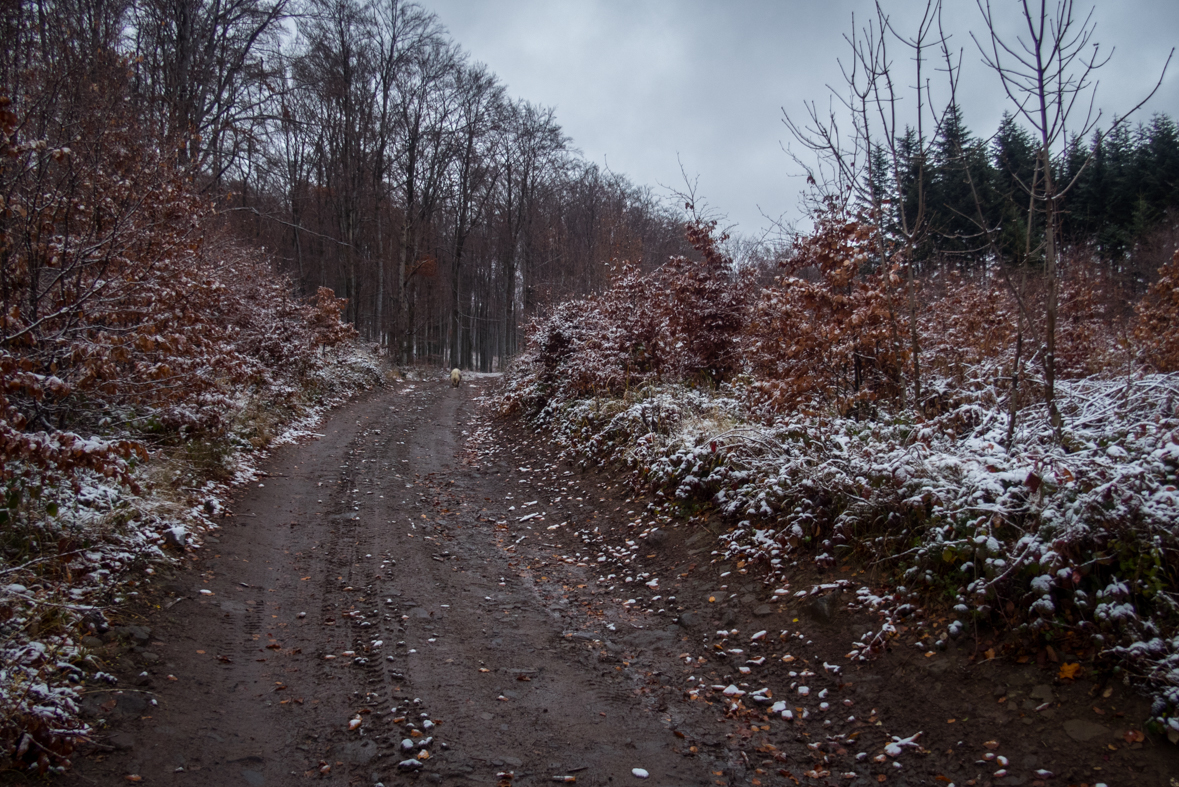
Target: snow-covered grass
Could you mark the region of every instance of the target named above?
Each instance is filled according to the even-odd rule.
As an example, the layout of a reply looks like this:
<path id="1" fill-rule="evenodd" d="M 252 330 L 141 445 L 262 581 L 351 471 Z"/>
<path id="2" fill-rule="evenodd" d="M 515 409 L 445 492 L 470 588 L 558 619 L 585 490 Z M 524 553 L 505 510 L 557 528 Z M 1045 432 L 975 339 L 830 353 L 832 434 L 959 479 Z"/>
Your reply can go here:
<path id="1" fill-rule="evenodd" d="M 902 607 L 909 599 L 953 610 L 945 637 L 983 626 L 1016 630 L 1025 644 L 1052 644 L 1132 675 L 1153 693 L 1153 722 L 1179 741 L 1179 580 L 1176 556 L 1179 551 L 1179 374 L 1113 379 L 1092 377 L 1057 382 L 1057 396 L 1065 427 L 1055 435 L 1042 403 L 1019 410 L 1010 450 L 1005 444 L 1008 416 L 992 389 L 945 385 L 957 394 L 942 414 L 928 419 L 906 411 L 862 421 L 815 411 L 768 414 L 745 403 L 755 401 L 740 381 L 714 392 L 677 385 L 649 386 L 617 397 L 549 398 L 524 390 L 536 380 L 525 369 L 507 382 L 506 405 L 526 399 L 545 403 L 531 412 L 533 425 L 553 431 L 571 457 L 586 463 L 625 462 L 638 482 L 690 509 L 709 505 L 731 522 L 716 556 L 749 570 L 761 568 L 768 583 L 784 583 L 803 560 L 826 570 L 846 561 L 877 566 L 888 587 L 862 602 Z M 850 655 L 867 659 L 888 637 L 867 637 Z"/>
<path id="2" fill-rule="evenodd" d="M 90 470 L 78 470 L 72 481 L 3 500 L 4 524 L 0 531 L 0 769 L 24 767 L 42 771 L 66 768 L 70 752 L 93 731 L 79 716 L 80 698 L 88 688 L 113 683 L 94 651 L 113 616 L 148 587 L 161 564 L 181 559 L 186 550 L 200 550 L 204 535 L 216 530 L 222 503 L 231 486 L 252 480 L 268 448 L 307 436 L 329 408 L 346 400 L 355 391 L 380 384 L 382 375 L 377 358 L 357 347 L 344 347 L 318 356 L 309 372 L 298 379 L 284 379 L 239 395 L 223 417 L 230 426 L 223 434 L 189 439 L 174 439 L 156 447 L 131 472 L 137 489 Z"/>

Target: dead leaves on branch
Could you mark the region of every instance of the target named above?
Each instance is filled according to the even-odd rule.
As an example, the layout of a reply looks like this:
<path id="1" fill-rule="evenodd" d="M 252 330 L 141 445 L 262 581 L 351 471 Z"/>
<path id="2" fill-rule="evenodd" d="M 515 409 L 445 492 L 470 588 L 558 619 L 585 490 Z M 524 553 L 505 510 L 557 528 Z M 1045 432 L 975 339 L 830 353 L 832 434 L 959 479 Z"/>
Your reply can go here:
<path id="1" fill-rule="evenodd" d="M 675 257 L 648 275 L 633 264 L 622 262 L 608 291 L 586 299 L 565 302 L 529 327 L 529 353 L 542 387 L 561 398 L 591 395 L 616 395 L 660 379 L 690 380 L 715 386 L 728 380 L 742 367 L 736 339 L 745 330 L 754 283 L 750 274 L 737 270 L 730 259 L 719 250 L 719 240 L 713 237 L 715 223 L 698 223 L 687 226 L 688 237 L 704 260 L 700 263 Z M 509 406 L 531 409 L 530 401 L 509 398 Z"/>
<path id="2" fill-rule="evenodd" d="M 209 205 L 137 123 L 116 106 L 128 92 L 125 70 L 116 65 L 95 77 L 95 90 L 69 91 L 47 73 L 34 73 L 21 101 L 0 100 L 0 402 L 0 484 L 11 480 L 19 464 L 33 486 L 68 478 L 80 467 L 126 481 L 143 439 L 216 433 L 226 428 L 225 418 L 243 387 L 295 388 L 275 383 L 296 379 L 313 367 L 317 352 L 353 339 L 355 332 L 340 321 L 342 301 L 323 288 L 310 305 L 293 298 L 288 282 L 274 275 L 265 257 L 228 239 Z M 117 421 L 125 426 L 116 440 L 83 439 L 77 433 L 112 433 Z M 39 129 L 40 138 L 21 139 L 28 129 Z"/>
<path id="3" fill-rule="evenodd" d="M 1170 262 L 1159 270 L 1159 279 L 1150 289 L 1137 308 L 1134 335 L 1137 341 L 1141 343 L 1144 360 L 1161 372 L 1179 371 L 1179 332 L 1176 328 L 1176 316 L 1179 312 L 1179 251 L 1176 251 Z"/>
<path id="4" fill-rule="evenodd" d="M 819 218 L 814 234 L 797 239 L 791 257 L 783 263 L 788 273 L 761 291 L 741 348 L 753 375 L 756 395 L 771 408 L 835 405 L 844 413 L 882 396 L 895 397 L 903 387 L 903 366 L 907 357 L 901 339 L 901 319 L 893 305 L 891 279 L 872 269 L 877 256 L 874 228 L 861 217 L 847 217 L 833 212 Z"/>

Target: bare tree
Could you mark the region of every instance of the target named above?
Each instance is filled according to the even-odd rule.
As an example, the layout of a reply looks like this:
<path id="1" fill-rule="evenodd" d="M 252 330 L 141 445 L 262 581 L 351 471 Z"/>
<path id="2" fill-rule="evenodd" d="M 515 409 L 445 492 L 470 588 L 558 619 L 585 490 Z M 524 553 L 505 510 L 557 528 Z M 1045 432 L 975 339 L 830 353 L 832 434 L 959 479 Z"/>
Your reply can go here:
<path id="1" fill-rule="evenodd" d="M 457 101 L 456 78 L 464 59 L 463 53 L 450 41 L 439 36 L 428 38 L 414 51 L 407 68 L 399 72 L 397 79 L 398 104 L 396 110 L 401 130 L 400 144 L 393 173 L 402 201 L 402 218 L 398 249 L 398 325 L 402 343 L 399 354 L 403 362 L 410 361 L 413 353 L 414 309 L 413 287 L 415 276 L 436 271 L 436 258 L 421 255 L 423 233 L 439 206 L 445 184 L 444 176 L 452 158 L 455 142 L 454 127 Z"/>
<path id="2" fill-rule="evenodd" d="M 807 105 L 807 120 L 800 124 L 786 115 L 784 121 L 798 143 L 820 156 L 820 169 L 808 168 L 808 180 L 818 191 L 821 203 L 845 209 L 854 198 L 870 205 L 878 224 L 878 252 L 888 280 L 894 263 L 903 263 L 906 283 L 914 398 L 920 405 L 922 392 L 915 270 L 919 247 L 928 232 L 926 205 L 927 168 L 941 119 L 932 109 L 930 72 L 934 55 L 944 47 L 940 0 L 927 0 L 915 32 L 910 35 L 898 31 L 878 2 L 874 19 L 861 29 L 854 29 L 845 39 L 853 51 L 849 63 L 840 62 L 849 95 L 839 100 L 851 119 L 851 135 L 842 133 L 835 109 L 821 115 L 815 102 Z M 889 46 L 896 44 L 907 52 L 913 64 L 913 83 L 903 86 Z M 890 218 L 901 245 L 900 258 L 891 260 L 884 225 Z M 912 113 L 902 111 L 902 98 L 910 94 L 915 101 Z"/>
<path id="3" fill-rule="evenodd" d="M 402 151 L 402 140 L 407 132 L 404 122 L 402 89 L 408 72 L 414 68 L 415 60 L 425 48 L 443 37 L 443 31 L 436 17 L 415 4 L 396 0 L 384 0 L 374 3 L 375 42 L 377 50 L 377 66 L 376 81 L 377 101 L 374 154 L 372 173 L 375 200 L 376 271 L 377 275 L 375 308 L 377 339 L 383 346 L 386 334 L 385 317 L 387 252 L 384 229 L 384 205 L 395 198 L 388 183 Z M 399 305 L 403 289 L 398 286 Z"/>
<path id="4" fill-rule="evenodd" d="M 1012 42 L 1000 33 L 989 0 L 976 0 L 987 28 L 984 40 L 974 39 L 987 65 L 998 75 L 1009 100 L 1014 104 L 1018 116 L 1030 123 L 1038 142 L 1036 176 L 1031 184 L 1023 184 L 1030 197 L 1029 213 L 1042 212 L 1044 217 L 1043 260 L 1047 287 L 1044 336 L 1045 401 L 1053 427 L 1059 431 L 1063 424 L 1055 400 L 1056 362 L 1056 329 L 1058 314 L 1058 219 L 1061 201 L 1085 168 L 1083 164 L 1069 182 L 1060 182 L 1055 177 L 1062 171 L 1070 139 L 1087 137 L 1096 127 L 1101 113 L 1095 109 L 1095 72 L 1109 60 L 1093 39 L 1095 27 L 1092 10 L 1082 18 L 1076 15 L 1073 0 L 1059 0 L 1053 6 L 1046 0 L 1037 3 L 1021 0 L 1022 23 L 1027 29 Z M 1150 94 L 1124 115 L 1113 118 L 1114 129 L 1154 94 L 1163 75 Z"/>
<path id="5" fill-rule="evenodd" d="M 371 88 L 374 66 L 371 11 L 353 0 L 342 2 L 314 0 L 301 32 L 304 38 L 304 51 L 296 63 L 296 75 L 301 88 L 311 100 L 308 107 L 315 117 L 303 119 L 313 130 L 318 183 L 323 187 L 331 218 L 325 227 L 336 242 L 329 251 L 338 258 L 343 270 L 344 295 L 348 298 L 349 319 L 355 322 L 359 318 L 360 269 L 364 264 L 362 226 L 371 214 L 368 205 L 371 192 L 368 174 L 372 156 L 372 137 L 375 97 Z"/>
<path id="6" fill-rule="evenodd" d="M 453 167 L 451 189 L 453 196 L 453 241 L 450 271 L 450 364 L 470 366 L 469 352 L 463 352 L 471 343 L 462 339 L 469 334 L 469 325 L 463 318 L 463 294 L 464 264 L 468 240 L 474 229 L 484 221 L 501 172 L 499 156 L 508 106 L 503 87 L 483 65 L 465 67 L 460 72 L 457 87 L 459 94 L 459 137 Z"/>
<path id="7" fill-rule="evenodd" d="M 147 0 L 134 5 L 134 37 L 138 88 L 157 119 L 164 137 L 176 144 L 182 163 L 211 175 L 211 183 L 218 183 L 242 152 L 265 111 L 270 92 L 262 85 L 273 73 L 265 64 L 266 46 L 277 43 L 289 0 Z"/>

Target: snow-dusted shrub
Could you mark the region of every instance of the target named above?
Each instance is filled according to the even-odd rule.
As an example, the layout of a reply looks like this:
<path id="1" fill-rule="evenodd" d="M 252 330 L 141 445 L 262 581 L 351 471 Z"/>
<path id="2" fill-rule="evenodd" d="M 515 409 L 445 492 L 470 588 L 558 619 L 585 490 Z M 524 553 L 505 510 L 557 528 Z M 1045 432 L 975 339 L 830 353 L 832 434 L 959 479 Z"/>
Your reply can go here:
<path id="1" fill-rule="evenodd" d="M 1129 667 L 1156 693 L 1156 723 L 1179 727 L 1175 632 L 1179 625 L 1178 530 L 1179 376 L 1136 371 L 1125 325 L 1111 311 L 1100 273 L 1079 256 L 1070 260 L 1061 283 L 1055 398 L 1064 426 L 1051 429 L 1044 404 L 1041 284 L 1032 276 L 1016 287 L 1001 269 L 970 278 L 944 272 L 922 281 L 917 321 L 922 371 L 920 402 L 910 398 L 916 389 L 901 269 L 874 271 L 874 229 L 860 218 L 820 215 L 815 235 L 798 241 L 785 265 L 791 274 L 747 298 L 745 318 L 734 314 L 719 346 L 733 365 L 719 377 L 681 349 L 700 338 L 670 314 L 692 315 L 696 303 L 662 279 L 626 267 L 612 289 L 594 299 L 563 304 L 531 328 L 527 349 L 507 378 L 501 409 L 520 412 L 562 440 L 568 455 L 588 463 L 621 463 L 665 500 L 712 507 L 732 525 L 718 551 L 747 569 L 761 568 L 768 582 L 783 579 L 800 560 L 826 569 L 844 561 L 877 564 L 896 589 L 870 602 L 905 606 L 913 592 L 956 613 L 947 633 L 959 636 L 969 622 L 1015 628 L 1028 644 L 1058 638 Z M 1164 359 L 1171 328 L 1167 271 L 1138 319 L 1147 357 Z M 865 659 L 888 638 L 876 634 L 855 651 Z"/>
<path id="2" fill-rule="evenodd" d="M 242 389 L 267 389 L 272 396 L 298 388 L 303 376 L 315 370 L 317 350 L 349 341 L 356 333 L 339 320 L 341 301 L 322 289 L 312 305 L 293 297 L 289 283 L 274 275 L 266 257 L 225 237 L 209 204 L 120 104 L 127 94 L 126 70 L 115 63 L 97 76 L 95 85 L 63 98 L 50 74 L 0 114 L 0 297 L 0 458 L 0 480 L 10 493 L 67 478 L 76 467 L 127 478 L 140 442 L 224 433 L 227 415 Z M 14 477 L 15 458 L 27 475 Z M 54 101 L 75 102 L 63 109 Z"/>
<path id="3" fill-rule="evenodd" d="M 94 731 L 78 718 L 80 698 L 87 688 L 111 682 L 81 643 L 87 635 L 101 634 L 107 626 L 106 613 L 114 613 L 150 582 L 156 565 L 173 560 L 186 545 L 198 544 L 203 533 L 217 527 L 216 520 L 228 484 L 253 478 L 252 465 L 262 457 L 256 450 L 287 439 L 283 429 L 305 434 L 327 407 L 346 398 L 351 392 L 381 383 L 377 359 L 352 345 L 313 355 L 301 389 L 294 382 L 258 387 L 236 398 L 220 416 L 228 431 L 219 437 L 195 436 L 177 445 L 158 445 L 127 473 L 131 484 L 75 463 L 66 482 L 51 483 L 18 459 L 6 459 L 10 479 L 41 478 L 40 483 L 17 495 L 11 485 L 3 501 L 0 540 L 0 768 L 30 763 L 42 769 L 63 765 L 79 740 Z M 265 434 L 260 433 L 259 413 L 267 413 Z"/>
<path id="4" fill-rule="evenodd" d="M 959 620 L 1018 627 L 1027 639 L 1072 637 L 1130 669 L 1155 690 L 1157 722 L 1170 726 L 1179 715 L 1174 634 L 1179 618 L 1173 598 L 1179 587 L 1172 557 L 1179 549 L 1179 376 L 1152 375 L 1126 381 L 1061 381 L 1057 397 L 1067 425 L 1063 441 L 1058 441 L 1039 402 L 1020 411 L 1012 451 L 1005 450 L 1006 412 L 978 401 L 926 421 L 896 417 L 887 422 L 791 413 L 763 422 L 735 388 L 726 396 L 681 386 L 652 386 L 618 398 L 586 398 L 547 409 L 542 417 L 571 457 L 590 464 L 621 460 L 633 470 L 635 480 L 672 501 L 713 506 L 732 526 L 720 541 L 723 556 L 763 572 L 768 583 L 789 579 L 792 567 L 804 559 L 824 567 L 851 560 L 878 564 L 893 582 L 955 609 Z"/>
<path id="5" fill-rule="evenodd" d="M 745 325 L 752 279 L 734 268 L 732 260 L 720 253 L 712 234 L 714 223 L 694 223 L 687 227 L 688 238 L 703 258 L 699 263 L 675 257 L 651 273 L 644 273 L 636 266 L 623 262 L 610 288 L 596 296 L 565 302 L 529 325 L 527 347 L 511 371 L 502 409 L 535 415 L 551 403 L 591 396 L 618 396 L 660 380 L 690 380 L 702 385 L 716 385 L 732 377 L 741 368 L 737 342 Z"/>

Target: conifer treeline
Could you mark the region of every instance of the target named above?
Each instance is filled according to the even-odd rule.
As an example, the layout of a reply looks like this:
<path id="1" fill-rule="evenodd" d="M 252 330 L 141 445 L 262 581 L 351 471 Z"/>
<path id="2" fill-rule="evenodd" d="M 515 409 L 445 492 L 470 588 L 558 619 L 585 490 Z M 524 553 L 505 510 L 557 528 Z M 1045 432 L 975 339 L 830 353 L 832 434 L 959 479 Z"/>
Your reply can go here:
<path id="1" fill-rule="evenodd" d="M 900 224 L 898 210 L 907 210 L 911 222 L 916 214 L 917 180 L 924 177 L 925 214 L 929 231 L 919 252 L 921 263 L 955 258 L 963 268 L 988 256 L 988 241 L 979 224 L 985 224 L 997 237 L 1002 257 L 1010 262 L 1022 262 L 1028 248 L 1041 248 L 1041 243 L 1027 244 L 1028 222 L 1027 187 L 1036 176 L 1036 141 L 1007 113 L 991 139 L 976 138 L 965 126 L 960 108 L 952 105 L 946 110 L 932 148 L 932 161 L 924 162 L 912 154 L 903 163 L 905 204 L 895 198 L 896 186 L 880 176 L 874 190 L 891 209 L 884 221 Z M 1064 198 L 1060 226 L 1061 239 L 1069 246 L 1088 245 L 1116 270 L 1149 279 L 1166 258 L 1126 271 L 1132 252 L 1167 221 L 1168 212 L 1179 208 L 1179 131 L 1173 118 L 1160 114 L 1135 127 L 1123 124 L 1108 133 L 1096 132 L 1088 142 L 1073 138 L 1056 182 L 1073 185 Z M 897 148 L 903 153 L 925 149 L 909 129 Z M 874 147 L 875 173 L 887 172 L 883 151 Z M 1126 282 L 1140 293 L 1144 282 Z M 1033 237 L 1043 232 L 1043 226 L 1032 226 Z"/>

